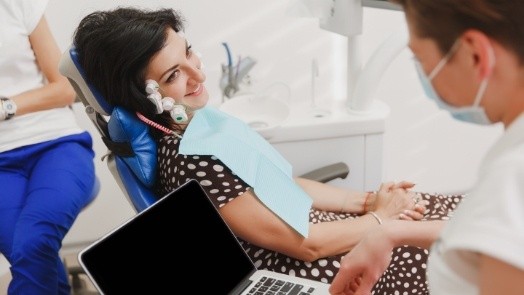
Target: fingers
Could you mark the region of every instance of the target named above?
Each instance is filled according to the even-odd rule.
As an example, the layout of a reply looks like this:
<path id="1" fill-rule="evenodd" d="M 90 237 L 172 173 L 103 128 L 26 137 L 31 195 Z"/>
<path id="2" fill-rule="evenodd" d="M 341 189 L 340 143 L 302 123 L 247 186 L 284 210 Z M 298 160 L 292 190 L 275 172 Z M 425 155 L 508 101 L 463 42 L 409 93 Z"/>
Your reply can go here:
<path id="1" fill-rule="evenodd" d="M 419 220 L 423 219 L 426 209 L 426 208 L 423 201 L 419 195 L 417 195 L 413 198 L 414 206 L 413 204 L 413 209 L 407 209 L 403 211 L 404 212 L 399 214 L 399 219 L 402 220 Z"/>
<path id="2" fill-rule="evenodd" d="M 394 189 L 395 184 L 392 182 L 385 182 L 387 183 L 382 183 L 379 189 L 379 193 L 386 193 Z"/>
<path id="3" fill-rule="evenodd" d="M 425 205 L 418 203 L 417 203 L 414 208 L 414 212 L 415 211 L 423 215 L 425 213 L 426 209 Z"/>
<path id="4" fill-rule="evenodd" d="M 367 275 L 361 277 L 358 289 L 354 294 L 355 295 L 367 295 L 371 294 L 371 291 L 373 287 L 378 280 L 378 277 L 376 278 L 372 276 Z"/>
<path id="5" fill-rule="evenodd" d="M 337 274 L 333 280 L 329 289 L 330 294 L 352 294 L 357 289 L 353 289 L 355 286 L 358 290 L 358 285 L 356 284 L 357 280 L 360 276 L 359 271 L 356 270 L 356 268 L 350 267 L 344 264 L 344 258 L 342 259 L 340 268 Z"/>
<path id="6" fill-rule="evenodd" d="M 329 289 L 330 295 L 367 295 L 371 294 L 372 289 L 378 279 L 374 279 L 373 277 L 368 276 L 364 278 L 361 276 L 359 276 L 351 280 L 349 284 L 340 285 L 339 283 L 334 280 Z"/>
<path id="7" fill-rule="evenodd" d="M 400 214 L 399 215 L 399 219 L 402 220 L 421 220 L 424 216 L 423 214 L 414 210 L 404 210 L 404 212 Z"/>
<path id="8" fill-rule="evenodd" d="M 413 221 L 414 219 L 409 216 L 411 215 L 404 213 L 400 213 L 398 219 L 401 220 L 409 221 Z M 405 210 L 408 211 L 410 210 Z"/>
<path id="9" fill-rule="evenodd" d="M 414 203 L 413 208 L 412 210 L 421 214 L 424 214 L 426 210 L 425 202 L 420 194 L 413 194 L 412 199 Z"/>
<path id="10" fill-rule="evenodd" d="M 382 183 L 380 187 L 380 190 L 387 191 L 385 192 L 390 191 L 395 189 L 399 189 L 408 190 L 414 187 L 415 185 L 414 183 L 407 181 L 401 181 L 397 183 L 391 182 Z"/>
<path id="11" fill-rule="evenodd" d="M 396 183 L 393 188 L 408 189 L 410 189 L 414 187 L 415 185 L 414 183 L 406 181 L 402 181 L 397 183 Z"/>
<path id="12" fill-rule="evenodd" d="M 350 283 L 349 287 L 350 291 L 354 294 L 358 289 L 360 285 L 361 281 L 361 277 L 358 277 Z"/>

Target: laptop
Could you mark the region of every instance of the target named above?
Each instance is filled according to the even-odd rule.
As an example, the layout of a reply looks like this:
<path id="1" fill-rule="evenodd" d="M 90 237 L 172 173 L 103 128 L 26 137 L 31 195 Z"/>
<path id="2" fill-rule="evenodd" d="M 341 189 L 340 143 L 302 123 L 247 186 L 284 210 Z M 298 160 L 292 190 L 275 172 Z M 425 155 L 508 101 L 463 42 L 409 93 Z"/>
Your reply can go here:
<path id="1" fill-rule="evenodd" d="M 243 249 L 239 242 L 196 180 L 191 180 L 88 246 L 78 254 L 79 263 L 101 294 L 196 294 L 229 295 L 282 294 L 305 295 L 329 294 L 329 284 L 264 270 L 258 270 Z M 256 291 L 260 287 L 274 293 Z"/>

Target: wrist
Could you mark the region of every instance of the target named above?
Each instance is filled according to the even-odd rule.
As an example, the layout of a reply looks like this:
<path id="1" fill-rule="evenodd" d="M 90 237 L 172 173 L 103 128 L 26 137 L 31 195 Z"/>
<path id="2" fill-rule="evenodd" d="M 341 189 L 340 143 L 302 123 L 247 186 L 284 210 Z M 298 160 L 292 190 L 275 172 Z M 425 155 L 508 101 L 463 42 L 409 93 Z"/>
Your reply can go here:
<path id="1" fill-rule="evenodd" d="M 364 194 L 364 199 L 362 207 L 362 212 L 365 213 L 369 212 L 370 211 L 374 211 L 375 206 L 374 206 L 376 198 L 376 194 L 372 192 L 368 192 Z"/>
<path id="2" fill-rule="evenodd" d="M 0 105 L 0 121 L 2 121 L 6 120 L 7 115 L 6 113 Z"/>
<path id="3" fill-rule="evenodd" d="M 369 211 L 365 214 L 368 214 L 374 217 L 374 218 L 378 223 L 380 225 L 384 224 L 383 223 L 382 219 L 376 212 L 372 211 Z"/>

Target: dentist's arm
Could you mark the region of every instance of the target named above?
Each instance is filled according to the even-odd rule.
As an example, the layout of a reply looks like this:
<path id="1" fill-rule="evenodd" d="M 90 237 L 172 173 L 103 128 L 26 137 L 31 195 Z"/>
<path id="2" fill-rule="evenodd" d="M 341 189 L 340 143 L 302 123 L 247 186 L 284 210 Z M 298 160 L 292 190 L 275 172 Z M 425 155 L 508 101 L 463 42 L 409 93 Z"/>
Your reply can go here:
<path id="1" fill-rule="evenodd" d="M 499 294 L 512 295 L 519 295 L 524 294 L 524 270 L 509 264 L 493 257 L 482 254 L 480 260 L 480 276 L 478 281 L 480 282 L 480 295 L 495 295 Z"/>
<path id="2" fill-rule="evenodd" d="M 392 220 L 385 223 L 371 232 L 342 259 L 340 268 L 331 285 L 330 292 L 333 295 L 368 295 L 377 281 L 389 265 L 393 248 L 404 245 L 416 246 L 428 249 L 431 245 L 438 237 L 444 224 L 444 221 L 413 222 L 396 220 Z"/>

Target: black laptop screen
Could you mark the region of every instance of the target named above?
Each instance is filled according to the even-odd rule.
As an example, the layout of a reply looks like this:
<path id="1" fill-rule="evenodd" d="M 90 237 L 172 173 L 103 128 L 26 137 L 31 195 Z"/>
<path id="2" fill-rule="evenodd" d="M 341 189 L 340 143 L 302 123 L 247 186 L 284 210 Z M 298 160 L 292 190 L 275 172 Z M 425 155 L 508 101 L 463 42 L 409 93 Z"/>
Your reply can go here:
<path id="1" fill-rule="evenodd" d="M 178 290 L 194 290 L 189 294 L 227 294 L 243 279 L 255 269 L 252 263 L 201 187 L 196 181 L 190 181 L 165 197 L 83 251 L 80 255 L 83 265 L 105 294 L 181 294 Z"/>

